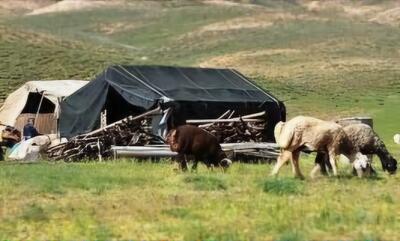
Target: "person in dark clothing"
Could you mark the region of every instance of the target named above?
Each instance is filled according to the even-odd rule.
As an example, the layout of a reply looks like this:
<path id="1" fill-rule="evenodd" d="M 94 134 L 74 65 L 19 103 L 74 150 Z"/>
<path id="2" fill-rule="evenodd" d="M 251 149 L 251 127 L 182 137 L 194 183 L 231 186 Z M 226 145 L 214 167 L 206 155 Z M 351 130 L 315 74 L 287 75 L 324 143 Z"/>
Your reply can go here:
<path id="1" fill-rule="evenodd" d="M 23 134 L 24 140 L 27 140 L 34 137 L 41 135 L 34 126 L 34 120 L 33 118 L 29 118 L 27 123 L 24 127 L 23 130 Z"/>

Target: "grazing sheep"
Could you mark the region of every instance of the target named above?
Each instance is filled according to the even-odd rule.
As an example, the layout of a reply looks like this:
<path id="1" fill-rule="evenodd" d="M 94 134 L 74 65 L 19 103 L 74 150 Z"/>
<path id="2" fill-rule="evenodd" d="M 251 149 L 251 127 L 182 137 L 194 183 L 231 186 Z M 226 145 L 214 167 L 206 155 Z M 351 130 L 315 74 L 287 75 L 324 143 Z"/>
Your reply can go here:
<path id="1" fill-rule="evenodd" d="M 178 152 L 178 159 L 180 164 L 180 168 L 185 171 L 188 169 L 186 160 L 185 155 L 194 155 L 194 163 L 191 170 L 195 170 L 199 161 L 201 161 L 209 167 L 216 166 L 220 166 L 225 169 L 229 167 L 232 162 L 228 159 L 226 155 L 223 151 L 215 136 L 200 128 L 195 126 L 189 125 L 183 125 L 169 131 L 167 138 L 167 142 L 170 146 L 171 151 Z"/>
<path id="2" fill-rule="evenodd" d="M 292 169 L 296 177 L 304 178 L 299 167 L 299 157 L 302 150 L 306 148 L 311 151 L 324 152 L 328 153 L 331 166 L 332 164 L 333 173 L 336 177 L 337 173 L 336 162 L 336 155 L 342 154 L 348 156 L 352 163 L 355 160 L 356 152 L 352 144 L 347 137 L 341 126 L 333 122 L 329 122 L 306 116 L 298 116 L 285 123 L 280 121 L 275 127 L 274 133 L 277 144 L 281 147 L 281 153 L 278 158 L 277 162 L 271 174 L 273 175 L 277 175 L 282 165 L 291 159 Z"/>
<path id="3" fill-rule="evenodd" d="M 351 124 L 344 127 L 343 126 L 343 130 L 346 134 L 349 139 L 353 144 L 356 151 L 360 152 L 364 155 L 375 154 L 379 157 L 384 171 L 388 171 L 390 174 L 394 174 L 397 169 L 397 162 L 395 158 L 390 154 L 386 148 L 385 144 L 383 142 L 370 126 L 362 123 L 357 123 L 355 124 Z M 328 168 L 330 168 L 326 157 L 322 152 L 317 154 L 316 162 L 321 169 L 322 174 L 327 174 L 325 165 L 327 164 Z M 372 167 L 370 171 L 375 172 Z"/>
<path id="4" fill-rule="evenodd" d="M 356 155 L 355 159 L 353 163 L 351 163 L 353 168 L 353 174 L 358 176 L 359 177 L 370 176 L 376 173 L 372 166 L 371 160 L 367 155 L 363 155 L 361 152 L 357 152 Z M 329 160 L 329 156 L 324 152 L 317 152 L 315 163 L 316 164 L 310 174 L 311 177 L 314 178 L 317 172 L 320 171 L 322 175 L 328 175 L 328 169 L 332 170 L 331 164 L 330 164 Z M 347 161 L 349 161 L 348 158 Z"/>

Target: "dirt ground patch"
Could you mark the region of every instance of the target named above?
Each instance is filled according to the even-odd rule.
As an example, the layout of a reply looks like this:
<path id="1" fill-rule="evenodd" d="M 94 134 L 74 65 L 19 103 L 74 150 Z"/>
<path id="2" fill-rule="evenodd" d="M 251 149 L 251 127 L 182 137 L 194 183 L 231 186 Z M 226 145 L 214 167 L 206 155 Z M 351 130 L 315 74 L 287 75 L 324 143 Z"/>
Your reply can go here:
<path id="1" fill-rule="evenodd" d="M 378 6 L 343 6 L 343 11 L 350 16 L 370 17 L 372 16 L 383 9 L 382 7 Z"/>
<path id="2" fill-rule="evenodd" d="M 255 8 L 266 8 L 264 7 L 259 5 L 247 3 L 236 2 L 225 0 L 206 0 L 202 3 L 215 5 L 230 6 L 240 7 Z"/>
<path id="3" fill-rule="evenodd" d="M 240 18 L 237 18 L 225 21 L 212 24 L 204 26 L 199 29 L 197 33 L 200 34 L 210 31 L 224 31 L 240 29 L 253 28 L 264 28 L 273 25 L 273 23 L 267 20 L 263 20 L 256 17 L 244 17 Z"/>
<path id="4" fill-rule="evenodd" d="M 126 3 L 123 1 L 114 1 L 92 0 L 91 1 L 85 0 L 64 0 L 44 7 L 33 10 L 32 12 L 28 13 L 28 15 L 36 15 L 52 13 L 63 12 L 71 11 L 84 10 L 96 8 L 101 7 L 114 6 Z"/>
<path id="5" fill-rule="evenodd" d="M 322 18 L 301 14 L 296 15 L 288 12 L 268 12 L 249 17 L 241 17 L 219 22 L 204 26 L 198 30 L 199 32 L 216 31 L 222 31 L 238 29 L 255 28 L 263 28 L 268 27 L 276 23 L 281 21 L 302 20 L 324 20 Z"/>
<path id="6" fill-rule="evenodd" d="M 400 26 L 400 7 L 395 8 L 391 9 L 379 13 L 374 17 L 369 20 L 372 22 L 374 22 L 382 24 L 387 24 L 393 26 Z"/>
<path id="7" fill-rule="evenodd" d="M 340 1 L 322 1 L 324 2 L 318 1 L 302 1 L 301 3 L 308 11 L 315 12 L 320 12 L 328 9 L 332 10 L 334 9 L 338 10 L 342 10 L 343 8 L 343 3 Z"/>
<path id="8" fill-rule="evenodd" d="M 385 8 L 380 5 L 362 5 L 362 2 L 354 2 L 338 0 L 333 1 L 329 0 L 327 1 L 304 1 L 301 3 L 308 11 L 316 13 L 327 11 L 335 11 L 342 12 L 345 16 L 352 17 L 362 17 L 369 18 L 373 16 L 378 12 L 383 10 Z"/>
<path id="9" fill-rule="evenodd" d="M 242 51 L 231 54 L 223 55 L 211 58 L 200 63 L 199 62 L 199 66 L 204 67 L 211 67 L 234 68 L 240 68 L 244 73 L 249 74 L 263 74 L 261 75 L 269 74 L 270 70 L 265 67 L 265 63 L 260 63 L 256 59 L 276 55 L 287 55 L 296 54 L 301 52 L 301 50 L 295 49 L 263 49 L 265 50 L 251 51 Z"/>
<path id="10" fill-rule="evenodd" d="M 325 21 L 326 19 L 317 16 L 313 16 L 305 14 L 294 14 L 287 12 L 274 12 L 266 11 L 253 16 L 239 17 L 230 19 L 206 25 L 199 28 L 191 32 L 186 33 L 177 39 L 181 39 L 200 36 L 206 33 L 212 32 L 216 32 L 233 31 L 249 29 L 262 29 L 267 28 L 281 22 L 289 21 L 302 20 L 312 20 Z"/>
<path id="11" fill-rule="evenodd" d="M 96 26 L 97 31 L 102 33 L 106 35 L 110 35 L 126 31 L 132 30 L 140 26 L 137 26 L 139 25 L 133 23 L 127 22 L 117 22 L 115 23 L 99 23 L 97 27 Z"/>
<path id="12" fill-rule="evenodd" d="M 0 3 L 0 12 L 7 13 L 13 13 L 28 12 L 50 5 L 54 3 L 54 1 L 48 0 L 39 0 L 35 1 L 29 0 L 1 0 Z"/>

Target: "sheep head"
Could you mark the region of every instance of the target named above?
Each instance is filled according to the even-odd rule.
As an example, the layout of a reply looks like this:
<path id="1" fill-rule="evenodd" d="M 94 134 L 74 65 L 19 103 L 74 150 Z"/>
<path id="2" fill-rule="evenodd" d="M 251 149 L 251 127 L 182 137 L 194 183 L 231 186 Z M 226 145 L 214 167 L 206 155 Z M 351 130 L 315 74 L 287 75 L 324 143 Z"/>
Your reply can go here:
<path id="1" fill-rule="evenodd" d="M 382 165 L 383 169 L 387 171 L 391 174 L 395 174 L 397 169 L 397 160 L 393 157 L 390 155 L 388 155 L 384 160 L 383 162 L 382 160 Z"/>

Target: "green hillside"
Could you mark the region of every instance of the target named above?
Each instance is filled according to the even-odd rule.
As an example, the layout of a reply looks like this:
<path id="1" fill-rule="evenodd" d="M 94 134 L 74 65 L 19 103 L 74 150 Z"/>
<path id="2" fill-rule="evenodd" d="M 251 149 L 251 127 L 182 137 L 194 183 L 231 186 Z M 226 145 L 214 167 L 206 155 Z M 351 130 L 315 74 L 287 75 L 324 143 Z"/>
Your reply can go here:
<path id="1" fill-rule="evenodd" d="M 289 116 L 300 114 L 316 115 L 325 118 L 333 118 L 354 115 L 371 115 L 378 119 L 385 115 L 385 123 L 376 123 L 378 128 L 383 125 L 382 131 L 388 140 L 396 130 L 394 124 L 399 122 L 397 108 L 400 85 L 400 52 L 400 33 L 397 20 L 383 22 L 374 19 L 395 5 L 395 1 L 333 1 L 315 6 L 310 1 L 285 1 L 260 0 L 227 2 L 209 1 L 129 1 L 123 4 L 112 4 L 74 10 L 36 15 L 7 15 L 0 18 L 0 52 L 2 60 L 0 64 L 0 99 L 24 81 L 36 79 L 63 79 L 67 78 L 90 79 L 108 65 L 116 63 L 137 64 L 151 64 L 237 68 L 287 103 Z"/>

